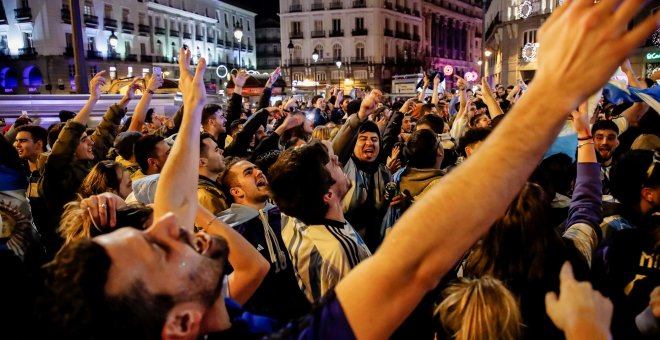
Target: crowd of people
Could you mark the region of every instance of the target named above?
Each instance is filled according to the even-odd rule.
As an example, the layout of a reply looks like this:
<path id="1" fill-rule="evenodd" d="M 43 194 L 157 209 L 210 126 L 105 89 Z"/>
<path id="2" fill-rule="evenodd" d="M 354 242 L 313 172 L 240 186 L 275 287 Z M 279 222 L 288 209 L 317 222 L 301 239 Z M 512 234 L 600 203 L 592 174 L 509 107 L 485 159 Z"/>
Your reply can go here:
<path id="1" fill-rule="evenodd" d="M 101 96 L 106 73 L 98 73 L 90 82 L 90 98 L 78 113 L 60 112 L 61 122 L 45 129 L 29 116 L 20 117 L 0 137 L 0 279 L 2 338 L 132 339 L 161 338 L 257 339 L 264 337 L 291 339 L 556 339 L 660 338 L 660 117 L 646 102 L 610 103 L 595 94 L 620 67 L 632 88 L 655 87 L 658 79 L 638 78 L 625 58 L 658 27 L 658 14 L 629 29 L 628 23 L 643 4 L 643 0 L 572 0 L 556 10 L 540 30 L 539 68 L 533 80 L 512 85 L 472 84 L 456 75 L 456 88 L 444 93 L 439 76 L 427 71 L 418 98 L 386 98 L 380 90 L 356 91 L 353 97 L 331 86 L 304 104 L 294 97 L 271 104 L 271 86 L 281 74 L 273 71 L 254 110 L 243 98 L 243 87 L 250 76 L 242 69 L 232 75 L 235 88 L 225 106 L 207 103 L 204 81 L 205 59 L 190 70 L 191 50 L 181 49 L 179 61 L 183 104 L 172 118 L 155 114 L 149 104 L 163 80 L 156 75 L 130 83 L 124 99 L 108 108 L 99 124 L 89 128 L 90 116 Z M 568 132 L 570 149 L 552 153 L 559 133 Z M 132 100 L 139 100 L 129 117 L 127 109 Z"/>

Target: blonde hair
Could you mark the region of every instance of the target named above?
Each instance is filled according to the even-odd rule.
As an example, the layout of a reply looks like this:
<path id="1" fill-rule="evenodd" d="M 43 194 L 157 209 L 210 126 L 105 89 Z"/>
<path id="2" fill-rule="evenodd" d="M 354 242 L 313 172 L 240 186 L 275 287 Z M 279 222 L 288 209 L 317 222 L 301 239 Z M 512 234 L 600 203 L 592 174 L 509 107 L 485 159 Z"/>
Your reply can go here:
<path id="1" fill-rule="evenodd" d="M 439 315 L 443 327 L 457 340 L 483 340 L 516 339 L 521 336 L 521 315 L 517 301 L 512 294 L 501 281 L 489 276 L 478 278 L 469 279 L 463 278 L 457 283 L 450 286 L 443 291 L 442 295 L 444 299 L 436 308 L 435 313 Z"/>
<path id="2" fill-rule="evenodd" d="M 312 138 L 315 139 L 323 141 L 326 140 L 330 140 L 330 137 L 332 129 L 330 127 L 324 126 L 319 126 L 315 127 L 312 133 Z"/>
<path id="3" fill-rule="evenodd" d="M 79 200 L 75 200 L 66 204 L 59 225 L 58 231 L 60 235 L 64 240 L 65 245 L 76 240 L 91 238 L 91 228 L 93 228 L 91 217 L 86 209 L 82 207 Z"/>

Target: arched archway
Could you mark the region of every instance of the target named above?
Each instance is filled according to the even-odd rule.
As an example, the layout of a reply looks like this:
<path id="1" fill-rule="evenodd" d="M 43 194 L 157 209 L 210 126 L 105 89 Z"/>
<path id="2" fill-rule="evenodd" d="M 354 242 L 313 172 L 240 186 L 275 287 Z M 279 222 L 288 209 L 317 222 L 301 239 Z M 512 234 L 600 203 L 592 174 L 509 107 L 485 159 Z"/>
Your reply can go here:
<path id="1" fill-rule="evenodd" d="M 24 69 L 23 74 L 23 84 L 28 87 L 42 86 L 43 84 L 42 74 L 37 66 L 31 65 Z"/>
<path id="2" fill-rule="evenodd" d="M 0 70 L 0 87 L 5 88 L 17 88 L 18 86 L 18 77 L 15 71 L 9 67 L 5 67 Z"/>

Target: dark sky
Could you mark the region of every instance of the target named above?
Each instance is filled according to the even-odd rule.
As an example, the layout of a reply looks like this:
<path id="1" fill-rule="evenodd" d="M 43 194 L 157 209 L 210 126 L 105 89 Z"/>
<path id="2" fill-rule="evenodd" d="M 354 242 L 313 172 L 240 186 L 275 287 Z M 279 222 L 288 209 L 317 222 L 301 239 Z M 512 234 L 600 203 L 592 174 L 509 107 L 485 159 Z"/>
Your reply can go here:
<path id="1" fill-rule="evenodd" d="M 279 10 L 279 0 L 222 0 L 224 2 L 256 12 L 258 15 L 257 20 L 263 19 L 264 16 L 275 16 Z"/>

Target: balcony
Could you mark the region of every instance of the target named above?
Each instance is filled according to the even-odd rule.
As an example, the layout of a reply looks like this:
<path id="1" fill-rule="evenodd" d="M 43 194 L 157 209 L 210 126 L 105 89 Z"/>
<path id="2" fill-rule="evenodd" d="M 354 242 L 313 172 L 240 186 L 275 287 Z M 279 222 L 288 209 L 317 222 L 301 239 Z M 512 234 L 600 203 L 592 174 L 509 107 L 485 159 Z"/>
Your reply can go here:
<path id="1" fill-rule="evenodd" d="M 419 17 L 421 16 L 421 14 L 419 10 L 413 10 L 412 13 L 414 16 Z"/>
<path id="2" fill-rule="evenodd" d="M 404 11 L 404 7 L 399 5 L 396 5 L 395 10 L 396 8 L 396 11 L 403 13 Z"/>
<path id="3" fill-rule="evenodd" d="M 37 53 L 35 48 L 33 47 L 27 47 L 25 48 L 19 48 L 19 55 L 24 58 L 33 58 L 37 56 Z"/>
<path id="4" fill-rule="evenodd" d="M 125 60 L 125 61 L 136 62 L 138 61 L 138 56 L 135 54 L 127 54 Z"/>
<path id="5" fill-rule="evenodd" d="M 66 47 L 64 52 L 63 55 L 68 57 L 72 57 L 74 56 L 74 52 L 73 47 Z"/>
<path id="6" fill-rule="evenodd" d="M 140 58 L 142 63 L 152 63 L 153 61 L 153 56 L 146 55 L 142 55 Z"/>
<path id="7" fill-rule="evenodd" d="M 389 2 L 386 1 L 384 4 L 384 8 L 387 9 L 393 10 L 393 4 Z"/>
<path id="8" fill-rule="evenodd" d="M 165 35 L 166 33 L 166 29 L 161 27 L 155 27 L 154 30 L 155 34 L 158 35 Z"/>
<path id="9" fill-rule="evenodd" d="M 120 53 L 111 51 L 108 51 L 107 60 L 112 61 L 118 61 L 122 60 L 122 57 Z"/>
<path id="10" fill-rule="evenodd" d="M 196 40 L 199 41 L 204 41 L 204 39 L 203 35 L 196 35 Z"/>
<path id="11" fill-rule="evenodd" d="M 87 59 L 102 60 L 103 58 L 103 57 L 100 51 L 88 50 L 87 51 Z"/>
<path id="12" fill-rule="evenodd" d="M 180 36 L 180 32 L 177 30 L 170 29 L 169 33 L 170 37 L 178 37 Z"/>
<path id="13" fill-rule="evenodd" d="M 71 24 L 71 20 L 70 11 L 69 7 L 63 7 L 61 10 L 61 18 L 62 22 L 67 24 Z"/>
<path id="14" fill-rule="evenodd" d="M 404 7 L 403 9 L 403 13 L 410 15 L 412 14 L 412 10 L 410 8 Z"/>
<path id="15" fill-rule="evenodd" d="M 384 29 L 384 34 L 385 36 L 394 37 L 394 31 L 391 29 L 386 29 L 388 28 Z"/>
<path id="16" fill-rule="evenodd" d="M 249 52 L 253 52 L 254 50 L 254 45 L 248 45 L 247 50 Z"/>
<path id="17" fill-rule="evenodd" d="M 148 36 L 150 32 L 150 27 L 146 25 L 140 24 L 138 26 L 138 31 L 140 36 Z"/>
<path id="18" fill-rule="evenodd" d="M 396 32 L 396 38 L 411 40 L 411 34 L 407 32 Z"/>
<path id="19" fill-rule="evenodd" d="M 206 41 L 208 43 L 213 43 L 215 41 L 214 37 L 210 36 L 207 36 Z"/>
<path id="20" fill-rule="evenodd" d="M 417 34 L 413 34 L 412 40 L 415 41 L 419 42 L 421 40 L 419 35 Z"/>
<path id="21" fill-rule="evenodd" d="M 31 7 L 25 7 L 23 8 L 19 8 L 15 9 L 15 18 L 17 22 L 21 23 L 26 22 L 30 22 L 32 19 Z"/>
<path id="22" fill-rule="evenodd" d="M 290 60 L 290 64 L 291 66 L 304 65 L 305 63 L 305 59 L 301 58 L 294 58 Z"/>
<path id="23" fill-rule="evenodd" d="M 290 39 L 303 39 L 304 37 L 304 35 L 302 31 L 298 32 L 294 32 L 290 33 Z"/>
<path id="24" fill-rule="evenodd" d="M 98 26 L 98 16 L 90 15 L 84 15 L 84 23 L 86 27 L 95 28 L 99 27 Z"/>
<path id="25" fill-rule="evenodd" d="M 186 39 L 191 39 L 192 35 L 191 33 L 185 32 L 183 34 L 183 38 Z"/>
<path id="26" fill-rule="evenodd" d="M 302 12 L 302 5 L 300 4 L 294 4 L 289 6 L 289 12 L 291 13 L 298 12 Z"/>
<path id="27" fill-rule="evenodd" d="M 354 0 L 353 3 L 353 8 L 366 8 L 366 0 Z"/>
<path id="28" fill-rule="evenodd" d="M 343 9 L 343 2 L 339 1 L 332 1 L 331 3 L 330 1 L 329 8 L 330 10 L 339 9 Z"/>
<path id="29" fill-rule="evenodd" d="M 118 23 L 116 19 L 106 18 L 104 18 L 104 29 L 109 30 L 116 30 L 118 27 Z"/>
<path id="30" fill-rule="evenodd" d="M 388 65 L 394 65 L 396 62 L 396 58 L 392 57 L 386 57 L 385 60 L 385 64 Z"/>
<path id="31" fill-rule="evenodd" d="M 329 33 L 329 37 L 343 37 L 344 35 L 344 31 L 342 30 L 338 30 L 336 31 L 334 30 Z"/>
<path id="32" fill-rule="evenodd" d="M 311 11 L 321 11 L 325 10 L 324 5 L 322 2 L 315 2 L 311 4 Z"/>
<path id="33" fill-rule="evenodd" d="M 367 63 L 367 61 L 366 57 L 362 56 L 363 57 L 351 57 L 350 59 L 350 63 L 352 64 L 356 64 Z"/>
<path id="34" fill-rule="evenodd" d="M 225 45 L 225 41 L 221 39 L 217 39 L 216 44 L 219 47 L 224 47 Z"/>
<path id="35" fill-rule="evenodd" d="M 132 34 L 134 31 L 134 24 L 130 22 L 122 21 L 122 32 L 125 33 Z"/>
<path id="36" fill-rule="evenodd" d="M 317 31 L 312 31 L 311 33 L 311 37 L 314 38 L 324 38 L 326 35 L 325 30 L 321 30 Z"/>
<path id="37" fill-rule="evenodd" d="M 356 29 L 352 30 L 352 36 L 364 36 L 368 35 L 368 30 L 366 29 L 362 28 L 360 29 Z"/>

